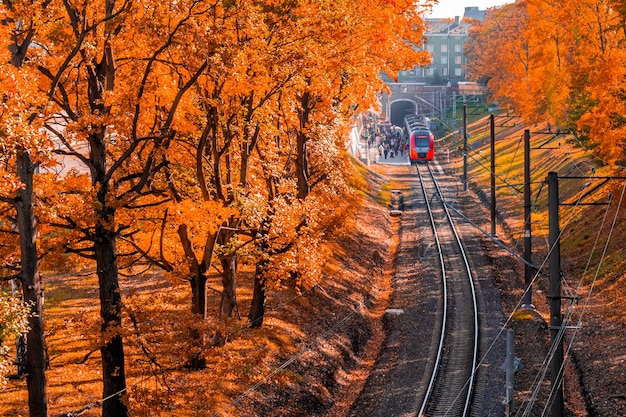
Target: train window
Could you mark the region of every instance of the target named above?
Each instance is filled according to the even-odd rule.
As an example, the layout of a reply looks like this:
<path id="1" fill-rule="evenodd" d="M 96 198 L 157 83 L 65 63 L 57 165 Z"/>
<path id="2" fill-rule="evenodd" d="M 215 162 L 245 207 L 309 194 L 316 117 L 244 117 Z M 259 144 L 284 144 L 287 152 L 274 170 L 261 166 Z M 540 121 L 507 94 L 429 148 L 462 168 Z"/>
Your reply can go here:
<path id="1" fill-rule="evenodd" d="M 428 147 L 429 145 L 429 136 L 416 136 L 415 139 L 415 146 L 418 147 Z"/>

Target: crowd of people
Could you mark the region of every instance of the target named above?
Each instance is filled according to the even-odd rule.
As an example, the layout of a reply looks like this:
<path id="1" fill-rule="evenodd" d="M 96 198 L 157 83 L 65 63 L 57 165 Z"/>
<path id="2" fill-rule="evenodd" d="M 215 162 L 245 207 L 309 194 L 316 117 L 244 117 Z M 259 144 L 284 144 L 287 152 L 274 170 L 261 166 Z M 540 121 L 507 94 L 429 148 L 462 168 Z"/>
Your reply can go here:
<path id="1" fill-rule="evenodd" d="M 408 142 L 403 133 L 402 129 L 387 122 L 383 122 L 375 126 L 374 123 L 366 123 L 363 135 L 369 147 L 375 146 L 378 151 L 379 158 L 384 159 L 392 158 L 408 154 Z"/>

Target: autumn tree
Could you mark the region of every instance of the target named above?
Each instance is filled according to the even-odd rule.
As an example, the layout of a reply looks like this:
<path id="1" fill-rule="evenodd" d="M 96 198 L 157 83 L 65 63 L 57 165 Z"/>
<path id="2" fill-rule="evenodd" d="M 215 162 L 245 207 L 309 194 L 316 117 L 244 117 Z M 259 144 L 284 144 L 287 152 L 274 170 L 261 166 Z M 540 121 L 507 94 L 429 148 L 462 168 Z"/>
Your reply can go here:
<path id="1" fill-rule="evenodd" d="M 252 73 L 260 77 L 259 71 L 265 71 L 258 59 L 258 33 L 264 30 L 263 17 L 257 14 L 258 6 L 253 3 L 243 2 L 237 6 L 225 3 L 215 3 L 210 19 L 201 22 L 200 45 L 206 45 L 212 63 L 198 79 L 195 88 L 198 100 L 198 111 L 187 116 L 196 127 L 195 133 L 180 138 L 175 145 L 181 151 L 169 153 L 171 164 L 177 171 L 169 185 L 174 196 L 171 211 L 178 212 L 200 200 L 202 206 L 215 208 L 213 212 L 200 217 L 172 216 L 186 264 L 192 291 L 192 311 L 206 318 L 206 280 L 212 266 L 221 270 L 222 288 L 220 315 L 225 318 L 231 317 L 236 307 L 236 280 L 237 258 L 235 237 L 242 225 L 238 215 L 239 203 L 247 184 L 249 158 L 255 147 L 259 130 L 254 119 L 255 113 L 263 104 L 268 93 L 264 84 L 253 85 L 250 81 Z"/>
<path id="2" fill-rule="evenodd" d="M 187 107 L 184 96 L 206 65 L 206 60 L 198 59 L 196 67 L 188 71 L 178 64 L 184 57 L 176 52 L 180 34 L 193 14 L 202 14 L 206 9 L 198 2 L 189 1 L 173 4 L 120 2 L 46 3 L 46 13 L 41 15 L 32 34 L 32 44 L 37 45 L 23 51 L 26 60 L 35 64 L 39 74 L 27 80 L 45 94 L 52 106 L 40 115 L 46 118 L 44 127 L 56 142 L 54 152 L 60 157 L 73 159 L 78 175 L 89 178 L 89 188 L 74 190 L 83 194 L 72 211 L 60 211 L 49 215 L 56 218 L 56 226 L 67 231 L 69 251 L 94 259 L 99 282 L 99 290 L 102 339 L 103 416 L 127 415 L 124 352 L 122 336 L 122 303 L 118 279 L 120 261 L 142 255 L 134 252 L 118 253 L 118 246 L 122 241 L 125 248 L 133 248 L 130 238 L 137 223 L 131 221 L 133 213 L 169 199 L 164 188 L 152 187 L 165 165 L 163 155 L 178 128 L 184 132 L 184 126 L 178 126 L 177 112 Z M 46 201 L 49 207 L 62 209 L 64 205 L 56 203 L 63 194 L 48 196 Z M 12 3 L 16 10 L 31 13 L 30 4 Z"/>
<path id="3" fill-rule="evenodd" d="M 2 166 L 0 170 L 3 180 L 0 190 L 0 202 L 9 206 L 2 209 L 2 231 L 11 235 L 15 233 L 19 236 L 19 256 L 11 251 L 12 245 L 3 248 L 3 268 L 15 271 L 3 279 L 16 279 L 20 284 L 21 296 L 29 310 L 26 337 L 26 356 L 19 359 L 19 366 L 24 369 L 28 390 L 28 404 L 30 416 L 47 416 L 46 374 L 47 362 L 44 335 L 44 301 L 42 279 L 39 271 L 38 232 L 33 181 L 38 165 L 45 161 L 49 144 L 42 130 L 43 119 L 39 116 L 45 107 L 45 96 L 32 89 L 32 83 L 37 81 L 36 66 L 26 62 L 27 52 L 31 47 L 37 26 L 38 17 L 42 11 L 39 7 L 25 8 L 11 2 L 5 2 L 0 6 L 2 14 L 0 57 L 2 61 L 0 65 L 0 84 L 3 88 L 2 107 L 0 114 L 0 146 L 2 150 Z"/>
<path id="4" fill-rule="evenodd" d="M 266 238 L 268 221 L 276 215 L 273 207 L 277 201 L 290 201 L 290 221 L 281 224 L 300 228 L 305 224 L 303 210 L 310 210 L 314 205 L 297 209 L 293 198 L 306 199 L 312 186 L 330 178 L 341 178 L 336 161 L 310 168 L 309 163 L 310 138 L 331 133 L 332 138 L 320 140 L 318 155 L 342 155 L 341 150 L 345 149 L 346 125 L 336 122 L 340 119 L 349 120 L 359 105 L 366 109 L 376 103 L 376 93 L 382 88 L 381 71 L 390 73 L 426 60 L 428 55 L 409 46 L 408 42 L 421 43 L 423 25 L 411 2 L 391 5 L 386 2 L 371 4 L 340 2 L 331 9 L 310 1 L 298 4 L 267 2 L 239 2 L 236 7 L 223 3 L 216 4 L 198 36 L 213 62 L 199 78 L 196 91 L 200 113 L 189 114 L 189 120 L 196 124 L 196 133 L 178 137 L 174 145 L 181 150 L 168 152 L 171 167 L 175 167 L 170 184 L 173 200 L 168 209 L 168 217 L 173 221 L 184 255 L 169 255 L 174 259 L 184 259 L 192 290 L 192 310 L 204 316 L 206 312 L 206 278 L 213 268 L 222 278 L 220 317 L 229 318 L 236 309 L 237 266 L 243 253 L 247 263 L 269 258 L 274 251 L 285 252 L 276 246 L 262 251 L 257 245 Z M 216 208 L 203 219 L 206 233 L 198 233 L 201 219 L 174 215 L 200 196 L 204 206 Z M 261 154 L 270 155 L 273 167 L 269 169 Z M 263 221 L 258 221 L 260 213 L 274 213 Z M 295 191 L 285 185 L 293 182 L 299 186 Z M 338 27 L 346 31 L 339 37 L 335 36 Z M 278 196 L 272 188 L 280 189 L 284 195 Z M 258 196 L 263 196 L 265 206 L 259 204 Z M 279 210 L 281 220 L 288 212 Z M 395 37 L 385 35 L 398 32 Z M 263 256 L 249 256 L 265 252 Z"/>
<path id="5" fill-rule="evenodd" d="M 466 53 L 468 60 L 468 74 L 475 79 L 486 78 L 494 99 L 498 101 L 502 107 L 509 107 L 520 113 L 525 105 L 533 95 L 531 91 L 533 87 L 531 76 L 532 63 L 531 59 L 532 47 L 529 42 L 527 25 L 528 17 L 526 1 L 520 1 L 490 10 L 486 13 L 485 21 L 473 27 L 470 32 L 470 39 L 466 49 Z"/>
<path id="6" fill-rule="evenodd" d="M 624 124 L 622 115 L 624 106 L 624 71 L 621 63 L 624 59 L 624 32 L 623 3 L 604 0 L 586 0 L 547 2 L 528 0 L 489 11 L 483 24 L 473 28 L 467 53 L 471 74 L 476 78 L 487 77 L 494 98 L 513 109 L 529 121 L 546 120 L 575 131 L 597 149 L 608 162 L 624 158 Z"/>

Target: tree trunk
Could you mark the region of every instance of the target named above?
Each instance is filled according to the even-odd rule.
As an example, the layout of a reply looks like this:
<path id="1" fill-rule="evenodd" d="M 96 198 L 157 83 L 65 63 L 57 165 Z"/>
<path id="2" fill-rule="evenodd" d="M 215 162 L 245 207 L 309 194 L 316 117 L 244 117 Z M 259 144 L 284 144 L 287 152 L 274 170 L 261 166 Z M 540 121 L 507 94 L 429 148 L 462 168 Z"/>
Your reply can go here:
<path id="1" fill-rule="evenodd" d="M 178 227 L 178 233 L 187 261 L 189 265 L 190 283 L 192 294 L 192 313 L 201 315 L 202 319 L 206 319 L 207 315 L 206 300 L 206 284 L 207 280 L 206 273 L 206 266 L 204 262 L 198 262 L 194 252 L 193 244 L 189 238 L 187 225 L 183 224 Z"/>
<path id="2" fill-rule="evenodd" d="M 300 108 L 298 112 L 299 122 L 300 125 L 296 135 L 296 171 L 297 177 L 298 199 L 303 200 L 307 197 L 310 192 L 309 173 L 309 166 L 307 146 L 308 137 L 305 133 L 309 126 L 311 112 L 315 105 L 315 99 L 311 96 L 310 92 L 305 92 L 300 98 Z"/>
<path id="3" fill-rule="evenodd" d="M 203 319 L 207 319 L 207 302 L 206 304 L 207 293 L 206 288 L 207 278 L 204 272 L 200 268 L 196 274 L 192 276 L 190 282 L 192 293 L 192 313 L 200 315 Z"/>
<path id="4" fill-rule="evenodd" d="M 104 218 L 96 227 L 96 234 L 95 251 L 99 284 L 100 306 L 100 313 L 102 320 L 101 330 L 103 334 L 111 334 L 110 338 L 101 346 L 103 391 L 102 417 L 124 417 L 129 415 L 127 408 L 122 399 L 126 392 L 125 370 L 123 342 L 121 334 L 122 305 L 119 287 L 116 254 L 115 233 L 103 226 Z M 106 219 L 111 220 L 112 216 Z"/>
<path id="5" fill-rule="evenodd" d="M 31 314 L 28 319 L 30 329 L 26 336 L 26 358 L 25 369 L 27 382 L 29 413 L 31 417 L 48 416 L 46 387 L 47 385 L 45 371 L 47 367 L 46 349 L 44 335 L 44 321 L 43 310 L 44 304 L 43 287 L 38 267 L 37 238 L 37 221 L 34 213 L 33 190 L 33 179 L 35 167 L 28 152 L 21 151 L 17 154 L 16 163 L 17 174 L 24 186 L 18 192 L 18 197 L 16 202 L 17 220 L 17 226 L 19 231 L 21 264 L 20 278 L 24 302 L 31 303 Z M 11 53 L 11 64 L 16 67 L 21 67 L 24 61 L 32 40 L 34 33 L 31 27 L 18 36 L 12 36 L 13 44 L 8 47 Z M 4 5 L 12 10 L 12 3 Z M 17 42 L 20 37 L 22 42 Z"/>
<path id="6" fill-rule="evenodd" d="M 265 308 L 266 297 L 265 280 L 265 272 L 267 264 L 267 261 L 260 261 L 256 267 L 252 300 L 248 316 L 250 323 L 250 327 L 261 327 L 263 323 Z"/>
<path id="7" fill-rule="evenodd" d="M 45 373 L 46 363 L 43 309 L 44 305 L 43 288 L 38 268 L 38 259 L 36 239 L 37 233 L 36 220 L 33 207 L 33 177 L 35 168 L 28 152 L 20 152 L 17 157 L 17 173 L 25 188 L 19 190 L 16 208 L 21 250 L 21 270 L 20 275 L 24 300 L 31 304 L 31 314 L 28 319 L 30 328 L 26 338 L 26 378 L 27 382 L 29 413 L 30 417 L 47 417 L 46 377 Z"/>
<path id="8" fill-rule="evenodd" d="M 233 313 L 237 306 L 236 297 L 236 275 L 237 257 L 234 253 L 233 255 L 228 255 L 221 258 L 221 264 L 223 269 L 222 280 L 222 289 L 223 287 L 220 309 L 220 317 L 221 319 L 233 317 Z"/>
<path id="9" fill-rule="evenodd" d="M 97 191 L 95 205 L 96 220 L 94 242 L 94 250 L 99 286 L 101 326 L 101 331 L 104 337 L 104 343 L 100 349 L 101 353 L 103 390 L 102 417 L 124 417 L 128 415 L 127 407 L 124 403 L 123 398 L 126 394 L 125 365 L 123 342 L 121 333 L 122 317 L 122 304 L 118 276 L 118 269 L 116 248 L 115 211 L 110 202 L 109 183 L 106 173 L 106 157 L 104 132 L 99 132 L 91 137 L 90 144 L 90 167 L 92 175 L 92 183 Z"/>
<path id="10" fill-rule="evenodd" d="M 297 137 L 297 145 L 296 168 L 297 174 L 298 196 L 298 200 L 304 200 L 310 192 L 309 174 L 308 157 L 307 147 L 306 143 L 307 139 L 303 132 L 298 132 Z"/>

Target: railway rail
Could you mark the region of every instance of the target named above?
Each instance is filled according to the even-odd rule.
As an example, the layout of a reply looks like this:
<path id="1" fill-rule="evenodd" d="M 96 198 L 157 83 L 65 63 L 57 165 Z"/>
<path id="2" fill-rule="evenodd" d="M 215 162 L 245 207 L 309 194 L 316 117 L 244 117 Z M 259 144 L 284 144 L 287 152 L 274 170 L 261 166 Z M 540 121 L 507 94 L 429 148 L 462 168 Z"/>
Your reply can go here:
<path id="1" fill-rule="evenodd" d="M 479 331 L 477 297 L 471 268 L 463 245 L 447 207 L 439 197 L 443 194 L 429 164 L 418 164 L 416 167 L 421 189 L 421 194 L 429 217 L 434 241 L 439 259 L 441 275 L 441 308 L 440 321 L 436 330 L 439 334 L 435 358 L 430 368 L 431 375 L 424 393 L 418 417 L 440 417 L 447 416 L 462 417 L 477 416 L 478 411 L 472 411 L 479 350 Z"/>

